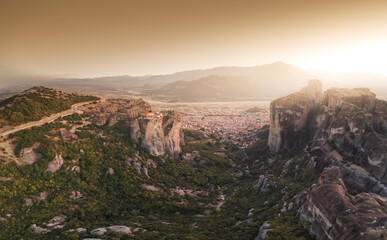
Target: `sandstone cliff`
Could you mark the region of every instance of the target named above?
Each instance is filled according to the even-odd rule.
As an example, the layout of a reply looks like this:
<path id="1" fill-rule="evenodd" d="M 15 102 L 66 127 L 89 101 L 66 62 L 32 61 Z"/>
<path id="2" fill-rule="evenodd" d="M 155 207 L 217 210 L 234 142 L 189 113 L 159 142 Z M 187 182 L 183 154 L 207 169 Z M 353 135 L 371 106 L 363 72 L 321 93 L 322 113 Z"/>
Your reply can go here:
<path id="1" fill-rule="evenodd" d="M 130 127 L 129 133 L 132 139 L 136 142 L 140 141 L 139 144 L 143 147 L 149 150 L 150 153 L 156 155 L 162 155 L 167 154 L 172 157 L 177 157 L 181 150 L 180 146 L 183 141 L 181 125 L 181 117 L 179 113 L 174 111 L 160 112 L 153 112 L 149 104 L 141 99 L 133 99 L 129 100 L 117 99 L 108 99 L 108 100 L 94 104 L 88 105 L 83 109 L 86 113 L 90 113 L 92 116 L 90 120 L 97 125 L 106 125 L 111 126 L 119 123 L 129 125 Z"/>
<path id="2" fill-rule="evenodd" d="M 276 100 L 271 105 L 271 118 L 269 142 L 270 149 L 274 153 L 283 150 L 291 150 L 296 146 L 303 149 L 299 158 L 307 167 L 316 169 L 322 173 L 318 184 L 313 186 L 299 196 L 299 216 L 303 219 L 311 222 L 310 232 L 316 235 L 321 239 L 382 239 L 386 234 L 387 169 L 387 102 L 376 99 L 375 94 L 366 88 L 350 89 L 331 88 L 323 93 L 310 89 L 320 89 L 321 84 L 314 81 L 298 93 Z"/>
<path id="3" fill-rule="evenodd" d="M 293 147 L 295 142 L 296 133 L 305 127 L 308 119 L 308 115 L 318 106 L 322 99 L 322 85 L 320 81 L 316 80 L 311 80 L 307 87 L 303 88 L 300 92 L 291 94 L 291 95 L 273 101 L 270 106 L 270 120 L 269 145 L 271 152 L 275 153 L 282 149 L 289 149 Z"/>
<path id="4" fill-rule="evenodd" d="M 181 117 L 179 113 L 174 111 L 167 112 L 156 113 L 152 116 L 142 116 L 135 119 L 131 122 L 130 134 L 133 140 L 141 140 L 141 145 L 149 150 L 152 154 L 159 155 L 167 154 L 173 157 L 177 157 L 181 151 L 180 145 L 182 137 L 181 122 Z"/>

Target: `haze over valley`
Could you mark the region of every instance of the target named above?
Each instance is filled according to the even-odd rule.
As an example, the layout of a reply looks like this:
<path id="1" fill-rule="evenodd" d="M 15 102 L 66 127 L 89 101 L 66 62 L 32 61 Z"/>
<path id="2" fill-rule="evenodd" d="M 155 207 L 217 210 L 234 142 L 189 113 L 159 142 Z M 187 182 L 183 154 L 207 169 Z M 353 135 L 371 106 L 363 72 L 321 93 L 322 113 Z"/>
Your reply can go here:
<path id="1" fill-rule="evenodd" d="M 63 239 L 102 240 L 106 239 L 223 240 L 387 240 L 387 66 L 387 2 L 378 0 L 331 1 L 283 0 L 273 1 L 249 0 L 237 1 L 107 0 L 0 0 L 0 239 Z"/>

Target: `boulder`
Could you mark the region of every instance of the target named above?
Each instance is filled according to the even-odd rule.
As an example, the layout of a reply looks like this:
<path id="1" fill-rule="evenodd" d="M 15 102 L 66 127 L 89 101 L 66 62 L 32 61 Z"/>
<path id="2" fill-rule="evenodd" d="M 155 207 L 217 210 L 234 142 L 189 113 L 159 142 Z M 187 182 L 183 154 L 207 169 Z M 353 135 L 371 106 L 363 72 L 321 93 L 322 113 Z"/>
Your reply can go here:
<path id="1" fill-rule="evenodd" d="M 84 233 L 88 232 L 87 231 L 87 229 L 85 228 L 78 228 L 74 229 L 70 229 L 66 232 L 74 232 L 79 234 Z"/>
<path id="2" fill-rule="evenodd" d="M 118 225 L 116 226 L 111 226 L 107 228 L 108 231 L 113 233 L 120 234 L 128 235 L 132 233 L 131 229 L 128 227 L 126 226 Z"/>
<path id="3" fill-rule="evenodd" d="M 29 227 L 36 233 L 46 234 L 50 232 L 52 232 L 46 228 L 44 228 L 40 227 L 35 224 L 33 224 Z"/>
<path id="4" fill-rule="evenodd" d="M 100 236 L 104 235 L 107 231 L 107 229 L 105 228 L 99 228 L 92 230 L 90 233 L 91 235 L 96 236 Z"/>
<path id="5" fill-rule="evenodd" d="M 109 167 L 106 172 L 105 174 L 108 175 L 113 175 L 115 173 L 114 169 Z"/>
<path id="6" fill-rule="evenodd" d="M 64 162 L 64 160 L 60 154 L 58 155 L 56 155 L 54 159 L 48 163 L 48 168 L 47 166 L 46 172 L 50 172 L 53 173 L 59 170 L 62 166 Z"/>
<path id="7" fill-rule="evenodd" d="M 261 226 L 259 230 L 259 234 L 258 235 L 254 240 L 265 240 L 269 238 L 268 233 L 270 231 L 272 231 L 271 226 L 267 221 L 265 222 L 261 225 Z"/>
<path id="8" fill-rule="evenodd" d="M 54 227 L 61 224 L 65 221 L 66 217 L 66 216 L 62 214 L 63 215 L 56 216 L 50 220 L 49 221 L 46 225 L 48 227 Z"/>

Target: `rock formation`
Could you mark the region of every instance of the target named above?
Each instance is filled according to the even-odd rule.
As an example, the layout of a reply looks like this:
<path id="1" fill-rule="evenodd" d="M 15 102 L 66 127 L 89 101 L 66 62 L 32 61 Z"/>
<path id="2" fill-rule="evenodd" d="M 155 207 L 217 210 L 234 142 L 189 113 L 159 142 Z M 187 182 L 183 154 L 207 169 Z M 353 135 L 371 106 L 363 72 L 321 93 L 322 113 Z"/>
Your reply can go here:
<path id="1" fill-rule="evenodd" d="M 269 139 L 269 147 L 273 153 L 284 150 L 291 150 L 296 146 L 302 149 L 299 159 L 309 168 L 314 168 L 322 172 L 318 184 L 313 186 L 299 196 L 298 202 L 301 206 L 298 211 L 300 218 L 311 222 L 310 232 L 321 239 L 382 239 L 386 234 L 387 213 L 386 209 L 387 185 L 387 102 L 376 99 L 375 94 L 364 88 L 350 89 L 332 88 L 321 94 L 321 84 L 314 80 L 310 82 L 308 86 L 299 92 L 277 100 L 273 101 L 271 105 L 271 119 Z"/>
<path id="2" fill-rule="evenodd" d="M 299 199 L 301 206 L 298 211 L 301 219 L 311 222 L 310 232 L 323 240 L 348 239 L 367 240 L 382 239 L 387 233 L 386 225 L 387 221 L 386 200 L 378 196 L 373 196 L 367 193 L 363 193 L 353 196 L 348 193 L 344 183 L 341 178 L 340 171 L 338 167 L 325 168 L 321 175 L 317 185 L 313 185 L 311 188 L 301 194 Z"/>
<path id="3" fill-rule="evenodd" d="M 48 168 L 47 166 L 46 172 L 49 172 L 53 173 L 59 170 L 62 166 L 64 162 L 64 161 L 63 157 L 59 154 L 60 155 L 56 155 L 54 159 L 48 163 Z"/>
<path id="4" fill-rule="evenodd" d="M 293 147 L 295 143 L 296 133 L 303 129 L 307 123 L 308 116 L 318 105 L 322 99 L 322 85 L 320 81 L 316 80 L 311 80 L 307 87 L 303 88 L 300 92 L 294 93 L 288 96 L 273 101 L 270 106 L 270 119 L 269 144 L 271 152 L 275 153 L 282 149 L 289 149 Z"/>
<path id="5" fill-rule="evenodd" d="M 149 104 L 141 99 L 133 99 L 129 100 L 117 99 L 110 99 L 105 101 L 94 104 L 88 105 L 84 108 L 84 112 L 91 113 L 92 116 L 90 120 L 97 125 L 106 125 L 111 126 L 120 123 L 126 124 L 130 126 L 130 135 L 133 141 L 137 142 L 143 147 L 149 150 L 150 153 L 156 155 L 162 155 L 167 154 L 172 157 L 177 157 L 181 151 L 180 145 L 183 141 L 181 125 L 181 117 L 179 113 L 174 111 L 157 112 L 153 112 Z"/>
<path id="6" fill-rule="evenodd" d="M 174 111 L 170 111 L 168 112 L 164 112 L 156 113 L 152 116 L 144 116 L 134 119 L 131 123 L 131 136 L 133 140 L 137 140 L 141 139 L 141 145 L 147 149 L 153 154 L 158 155 L 168 154 L 170 156 L 177 157 L 181 150 L 180 146 L 182 130 L 181 132 L 181 117 L 179 113 Z"/>
<path id="7" fill-rule="evenodd" d="M 85 106 L 83 110 L 88 113 L 92 113 L 91 121 L 98 125 L 106 125 L 111 126 L 116 124 L 120 122 L 127 122 L 132 119 L 134 119 L 143 115 L 151 113 L 151 109 L 150 104 L 146 102 L 141 99 L 132 99 L 128 100 L 120 99 L 106 99 L 108 100 Z"/>
<path id="8" fill-rule="evenodd" d="M 18 163 L 22 165 L 29 165 L 34 163 L 38 161 L 41 157 L 41 155 L 35 152 L 35 148 L 36 150 L 39 146 L 39 143 L 35 143 L 32 147 L 27 148 L 23 148 L 21 151 L 20 156 L 17 160 L 17 164 Z"/>

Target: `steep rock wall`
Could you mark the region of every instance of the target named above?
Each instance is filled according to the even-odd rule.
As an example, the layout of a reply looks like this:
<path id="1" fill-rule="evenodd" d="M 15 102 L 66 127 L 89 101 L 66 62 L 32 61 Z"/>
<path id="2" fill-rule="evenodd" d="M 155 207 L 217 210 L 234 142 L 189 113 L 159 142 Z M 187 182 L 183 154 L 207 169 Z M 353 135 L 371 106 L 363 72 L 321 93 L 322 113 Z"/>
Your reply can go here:
<path id="1" fill-rule="evenodd" d="M 387 213 L 386 209 L 387 195 L 387 102 L 376 99 L 376 95 L 366 88 L 348 89 L 333 88 L 326 91 L 321 95 L 311 93 L 310 89 L 314 87 L 307 87 L 298 93 L 273 101 L 271 107 L 271 120 L 269 142 L 270 149 L 275 153 L 281 150 L 292 149 L 301 138 L 308 138 L 302 146 L 303 150 L 298 158 L 309 168 L 314 168 L 322 172 L 319 182 L 298 196 L 300 206 L 298 213 L 301 218 L 311 223 L 310 232 L 321 239 L 385 239 L 386 233 Z M 304 115 L 309 115 L 310 121 L 308 125 L 303 121 Z M 301 135 L 294 136 L 301 131 L 307 132 L 308 136 Z"/>
<path id="2" fill-rule="evenodd" d="M 309 113 L 314 110 L 322 100 L 322 85 L 320 81 L 316 80 L 311 80 L 307 87 L 303 88 L 300 92 L 291 94 L 291 95 L 273 101 L 270 106 L 270 127 L 268 143 L 272 153 L 276 153 L 281 149 L 289 149 L 294 146 L 296 133 L 306 126 Z"/>
<path id="3" fill-rule="evenodd" d="M 133 99 L 129 100 L 117 99 L 108 99 L 108 100 L 85 106 L 82 110 L 92 115 L 90 119 L 92 122 L 98 125 L 106 125 L 111 126 L 119 123 L 129 125 L 130 127 L 129 133 L 132 139 L 137 142 L 140 141 L 141 146 L 149 150 L 150 153 L 156 155 L 162 155 L 166 154 L 172 157 L 177 157 L 181 151 L 180 145 L 183 143 L 183 135 L 181 127 L 181 117 L 179 113 L 174 111 L 158 112 L 153 112 L 149 104 L 141 99 Z"/>

